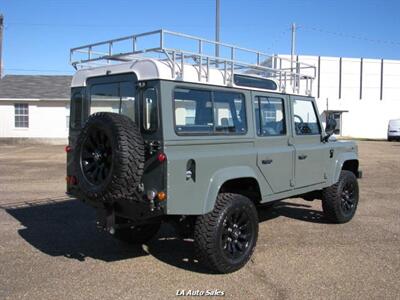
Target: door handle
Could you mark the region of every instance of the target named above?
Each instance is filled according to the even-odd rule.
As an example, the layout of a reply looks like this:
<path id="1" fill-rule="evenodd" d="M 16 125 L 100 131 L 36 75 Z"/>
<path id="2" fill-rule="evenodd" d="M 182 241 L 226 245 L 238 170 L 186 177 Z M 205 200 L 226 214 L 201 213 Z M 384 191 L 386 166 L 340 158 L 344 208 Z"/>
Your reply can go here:
<path id="1" fill-rule="evenodd" d="M 299 160 L 303 160 L 307 158 L 307 155 L 303 154 L 301 155 L 299 155 L 298 158 Z"/>
<path id="2" fill-rule="evenodd" d="M 270 164 L 274 161 L 271 159 L 264 159 L 263 161 L 262 159 L 262 164 Z"/>

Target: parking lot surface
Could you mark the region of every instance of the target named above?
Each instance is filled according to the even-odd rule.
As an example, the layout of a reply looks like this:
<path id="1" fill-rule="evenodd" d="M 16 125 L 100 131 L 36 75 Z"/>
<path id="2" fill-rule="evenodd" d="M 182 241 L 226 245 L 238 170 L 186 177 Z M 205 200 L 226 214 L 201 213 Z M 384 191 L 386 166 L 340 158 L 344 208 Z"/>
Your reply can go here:
<path id="1" fill-rule="evenodd" d="M 210 274 L 193 259 L 193 241 L 178 239 L 172 227 L 164 225 L 156 238 L 144 246 L 130 246 L 116 240 L 107 234 L 96 230 L 94 211 L 77 200 L 69 199 L 64 195 L 65 157 L 62 146 L 16 146 L 0 145 L 0 299 L 132 299 L 141 298 L 162 299 L 174 297 L 178 290 L 223 291 L 226 297 L 237 299 L 269 298 L 274 299 L 326 298 L 335 299 L 372 299 L 381 298 L 400 299 L 400 143 L 376 142 L 359 142 L 360 159 L 364 177 L 360 182 L 360 202 L 356 217 L 349 223 L 341 225 L 328 224 L 322 215 L 320 201 L 308 202 L 298 199 L 286 199 L 271 209 L 263 208 L 259 210 L 261 222 L 258 243 L 252 259 L 242 270 L 228 275 Z"/>

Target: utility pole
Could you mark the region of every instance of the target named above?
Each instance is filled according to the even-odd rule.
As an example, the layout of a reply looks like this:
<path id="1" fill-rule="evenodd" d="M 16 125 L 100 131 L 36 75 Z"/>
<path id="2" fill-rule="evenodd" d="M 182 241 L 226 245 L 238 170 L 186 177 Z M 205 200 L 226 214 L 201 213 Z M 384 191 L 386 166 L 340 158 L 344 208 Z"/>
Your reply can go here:
<path id="1" fill-rule="evenodd" d="M 2 78 L 3 72 L 2 74 L 3 69 L 2 58 L 2 49 L 3 33 L 3 21 L 4 19 L 2 14 L 0 14 L 0 79 Z"/>
<path id="2" fill-rule="evenodd" d="M 294 23 L 292 23 L 291 30 L 291 71 L 293 74 L 293 66 L 295 54 L 296 34 L 296 24 Z"/>
<path id="3" fill-rule="evenodd" d="M 216 12 L 215 29 L 215 39 L 217 43 L 220 42 L 220 0 L 216 0 Z M 215 56 L 218 57 L 219 57 L 219 46 L 220 45 L 216 44 L 215 51 Z"/>

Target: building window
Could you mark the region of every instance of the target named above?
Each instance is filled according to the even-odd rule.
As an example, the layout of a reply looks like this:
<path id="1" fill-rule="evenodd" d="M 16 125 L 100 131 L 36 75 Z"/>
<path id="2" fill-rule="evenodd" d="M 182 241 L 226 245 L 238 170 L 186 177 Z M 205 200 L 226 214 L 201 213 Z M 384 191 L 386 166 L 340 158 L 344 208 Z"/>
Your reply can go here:
<path id="1" fill-rule="evenodd" d="M 14 104 L 15 112 L 15 128 L 28 128 L 29 126 L 29 108 L 28 104 L 24 103 L 17 103 L 19 104 Z"/>

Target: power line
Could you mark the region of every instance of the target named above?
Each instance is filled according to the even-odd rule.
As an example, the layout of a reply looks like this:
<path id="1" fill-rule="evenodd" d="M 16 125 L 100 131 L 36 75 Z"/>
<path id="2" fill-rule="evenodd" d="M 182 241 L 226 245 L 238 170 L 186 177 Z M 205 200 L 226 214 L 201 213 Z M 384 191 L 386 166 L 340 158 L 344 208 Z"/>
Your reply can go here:
<path id="1" fill-rule="evenodd" d="M 4 68 L 3 70 L 11 71 L 15 71 L 32 72 L 47 72 L 64 73 L 72 73 L 75 71 L 71 70 L 64 70 L 46 69 L 34 69 L 16 68 Z"/>
<path id="2" fill-rule="evenodd" d="M 323 33 L 338 36 L 343 38 L 347 38 L 365 41 L 378 44 L 388 44 L 396 46 L 400 46 L 400 42 L 398 41 L 386 40 L 378 39 L 374 39 L 363 36 L 359 36 L 357 35 L 340 32 L 335 31 L 331 31 L 315 27 L 307 26 L 302 25 L 302 29 L 308 31 L 306 30 L 313 31 Z"/>

